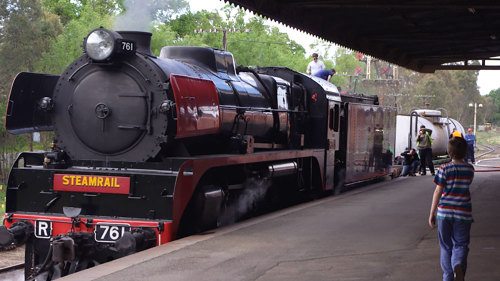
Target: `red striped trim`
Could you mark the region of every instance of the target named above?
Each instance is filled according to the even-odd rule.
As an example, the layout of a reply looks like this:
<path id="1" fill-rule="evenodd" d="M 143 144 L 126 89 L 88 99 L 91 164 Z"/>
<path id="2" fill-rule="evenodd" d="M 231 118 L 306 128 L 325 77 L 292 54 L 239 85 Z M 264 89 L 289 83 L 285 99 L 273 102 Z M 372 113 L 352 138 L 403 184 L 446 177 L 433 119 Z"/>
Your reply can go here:
<path id="1" fill-rule="evenodd" d="M 453 206 L 448 206 L 438 205 L 438 208 L 449 210 L 454 210 L 461 211 L 469 213 L 472 212 L 471 208 L 465 208 Z"/>

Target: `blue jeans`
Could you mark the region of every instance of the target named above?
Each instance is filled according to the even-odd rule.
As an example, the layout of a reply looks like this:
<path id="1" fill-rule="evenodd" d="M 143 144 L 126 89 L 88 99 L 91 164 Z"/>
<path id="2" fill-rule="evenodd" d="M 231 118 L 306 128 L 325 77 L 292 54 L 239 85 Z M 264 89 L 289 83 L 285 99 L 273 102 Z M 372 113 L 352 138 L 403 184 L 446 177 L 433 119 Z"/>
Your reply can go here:
<path id="1" fill-rule="evenodd" d="M 468 222 L 458 221 L 437 219 L 439 242 L 441 250 L 440 262 L 443 272 L 443 281 L 454 281 L 454 267 L 457 265 L 461 265 L 465 275 L 467 264 L 467 257 L 469 249 L 471 223 Z"/>
<path id="2" fill-rule="evenodd" d="M 468 162 L 475 162 L 474 151 L 474 145 L 472 144 L 468 144 L 468 147 L 466 156 L 465 161 Z"/>
<path id="3" fill-rule="evenodd" d="M 411 173 L 415 174 L 417 171 L 418 161 L 414 161 L 409 165 L 403 165 L 403 167 L 402 171 L 401 176 L 406 176 L 410 173 Z"/>

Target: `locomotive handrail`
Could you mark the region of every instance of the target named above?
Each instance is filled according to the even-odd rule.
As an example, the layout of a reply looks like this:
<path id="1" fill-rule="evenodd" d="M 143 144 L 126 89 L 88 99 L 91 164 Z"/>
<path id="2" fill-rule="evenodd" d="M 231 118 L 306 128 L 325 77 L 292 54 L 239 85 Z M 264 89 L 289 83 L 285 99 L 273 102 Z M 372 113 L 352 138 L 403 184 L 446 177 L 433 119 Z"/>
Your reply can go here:
<path id="1" fill-rule="evenodd" d="M 68 81 L 74 81 L 74 76 L 81 70 L 90 64 L 89 62 L 83 64 L 79 67 L 72 73 L 68 79 Z"/>
<path id="2" fill-rule="evenodd" d="M 417 112 L 414 109 L 410 114 L 410 128 L 408 136 L 408 149 L 411 149 L 412 147 L 412 131 L 413 123 L 412 121 L 414 115 L 415 117 L 415 135 L 417 134 L 418 116 L 419 116 Z"/>
<path id="3" fill-rule="evenodd" d="M 246 111 L 250 111 L 269 112 L 283 112 L 302 113 L 307 113 L 307 111 L 301 110 L 280 109 L 267 108 L 257 107 L 248 107 L 232 105 L 220 105 L 220 108 L 223 109 L 242 109 Z"/>

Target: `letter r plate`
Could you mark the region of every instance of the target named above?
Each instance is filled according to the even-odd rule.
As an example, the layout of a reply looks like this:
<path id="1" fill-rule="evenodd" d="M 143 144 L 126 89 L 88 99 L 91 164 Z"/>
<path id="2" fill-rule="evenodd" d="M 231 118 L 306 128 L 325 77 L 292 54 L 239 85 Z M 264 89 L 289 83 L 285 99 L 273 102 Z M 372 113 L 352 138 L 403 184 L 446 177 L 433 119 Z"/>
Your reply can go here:
<path id="1" fill-rule="evenodd" d="M 35 237 L 43 239 L 49 239 L 52 235 L 52 223 L 51 221 L 41 220 L 36 220 L 35 223 Z"/>

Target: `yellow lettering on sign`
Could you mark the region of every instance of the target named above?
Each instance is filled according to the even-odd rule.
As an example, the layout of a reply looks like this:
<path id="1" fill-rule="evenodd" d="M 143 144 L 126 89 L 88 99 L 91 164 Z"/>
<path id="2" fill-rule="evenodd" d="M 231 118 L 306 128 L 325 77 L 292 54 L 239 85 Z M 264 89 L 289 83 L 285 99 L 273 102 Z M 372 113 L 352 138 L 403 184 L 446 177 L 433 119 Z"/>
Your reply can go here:
<path id="1" fill-rule="evenodd" d="M 68 185 L 69 183 L 69 176 L 65 175 L 62 177 L 63 181 L 62 184 L 64 185 Z"/>
<path id="2" fill-rule="evenodd" d="M 71 185 L 75 185 L 74 180 L 75 180 L 75 176 L 73 175 L 74 176 L 70 176 L 71 180 Z"/>
<path id="3" fill-rule="evenodd" d="M 61 180 L 62 185 L 75 187 L 79 186 L 88 187 L 102 187 L 121 188 L 118 177 L 97 176 L 85 175 L 62 175 Z"/>

